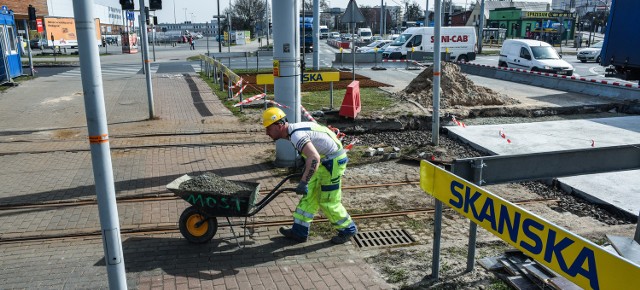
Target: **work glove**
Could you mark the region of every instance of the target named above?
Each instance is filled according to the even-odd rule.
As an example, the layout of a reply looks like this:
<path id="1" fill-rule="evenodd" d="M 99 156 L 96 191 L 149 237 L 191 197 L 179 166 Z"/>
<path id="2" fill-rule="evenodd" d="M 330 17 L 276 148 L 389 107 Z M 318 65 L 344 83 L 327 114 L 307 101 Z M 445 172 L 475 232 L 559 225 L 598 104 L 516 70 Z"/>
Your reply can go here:
<path id="1" fill-rule="evenodd" d="M 306 195 L 308 192 L 308 186 L 307 182 L 303 181 L 300 181 L 298 185 L 295 189 L 296 194 L 301 195 Z"/>

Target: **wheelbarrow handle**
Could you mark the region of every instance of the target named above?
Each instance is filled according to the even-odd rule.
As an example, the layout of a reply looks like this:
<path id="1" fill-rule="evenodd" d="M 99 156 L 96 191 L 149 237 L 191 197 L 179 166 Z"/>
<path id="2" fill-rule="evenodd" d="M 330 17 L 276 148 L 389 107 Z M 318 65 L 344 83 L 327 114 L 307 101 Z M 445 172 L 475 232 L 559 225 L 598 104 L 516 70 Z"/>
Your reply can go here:
<path id="1" fill-rule="evenodd" d="M 295 188 L 282 188 L 275 191 L 272 191 L 259 202 L 255 205 L 253 209 L 246 215 L 248 216 L 252 216 L 254 215 L 261 210 L 279 195 L 283 192 L 295 192 Z"/>
<path id="2" fill-rule="evenodd" d="M 296 177 L 300 177 L 303 175 L 300 173 L 296 173 L 287 176 L 276 185 L 265 197 L 254 205 L 254 209 L 247 215 L 251 216 L 258 212 L 274 199 L 281 193 L 288 191 L 293 192 L 296 190 L 293 188 L 284 188 L 280 189 L 284 183 L 292 178 Z"/>

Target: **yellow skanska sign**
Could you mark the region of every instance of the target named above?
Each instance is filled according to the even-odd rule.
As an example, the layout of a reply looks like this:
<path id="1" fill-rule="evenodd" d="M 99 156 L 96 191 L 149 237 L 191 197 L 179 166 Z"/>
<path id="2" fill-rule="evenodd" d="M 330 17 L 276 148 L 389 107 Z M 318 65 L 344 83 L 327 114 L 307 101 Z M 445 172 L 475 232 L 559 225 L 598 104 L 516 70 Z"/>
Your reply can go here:
<path id="1" fill-rule="evenodd" d="M 306 83 L 307 82 L 338 82 L 340 79 L 340 72 L 312 72 L 310 73 L 304 73 L 302 76 L 302 81 Z M 257 74 L 256 84 L 261 85 L 270 84 L 274 84 L 274 74 Z"/>
<path id="2" fill-rule="evenodd" d="M 624 289 L 637 288 L 640 283 L 640 266 L 606 251 L 597 245 L 574 234 L 455 175 L 426 161 L 421 161 L 420 184 L 423 190 L 503 240 L 522 251 L 525 255 L 550 268 L 581 287 L 588 289 Z"/>

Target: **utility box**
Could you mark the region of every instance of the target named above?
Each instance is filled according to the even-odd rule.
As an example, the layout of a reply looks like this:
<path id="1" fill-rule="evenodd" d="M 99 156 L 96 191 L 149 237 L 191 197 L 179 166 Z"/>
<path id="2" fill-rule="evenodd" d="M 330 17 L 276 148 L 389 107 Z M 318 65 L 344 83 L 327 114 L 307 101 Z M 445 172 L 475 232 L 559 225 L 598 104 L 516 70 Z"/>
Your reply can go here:
<path id="1" fill-rule="evenodd" d="M 3 53 L 0 53 L 0 83 L 7 82 L 16 77 L 21 76 L 23 72 L 22 69 L 20 53 L 21 48 L 19 44 L 16 31 L 17 29 L 14 16 L 13 11 L 8 9 L 6 5 L 0 8 L 0 51 Z"/>

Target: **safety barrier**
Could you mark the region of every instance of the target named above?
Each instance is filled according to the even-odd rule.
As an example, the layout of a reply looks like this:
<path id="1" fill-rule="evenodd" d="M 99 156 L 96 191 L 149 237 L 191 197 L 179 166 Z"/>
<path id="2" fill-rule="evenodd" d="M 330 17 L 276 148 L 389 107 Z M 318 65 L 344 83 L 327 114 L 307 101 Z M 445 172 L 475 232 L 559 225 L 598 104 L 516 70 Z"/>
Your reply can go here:
<path id="1" fill-rule="evenodd" d="M 553 89 L 596 96 L 601 96 L 629 100 L 636 100 L 640 99 L 640 85 L 626 84 L 614 81 L 598 80 L 581 77 L 569 76 L 511 68 L 491 66 L 472 63 L 457 62 L 463 72 L 470 74 L 497 79 L 505 80 Z"/>

